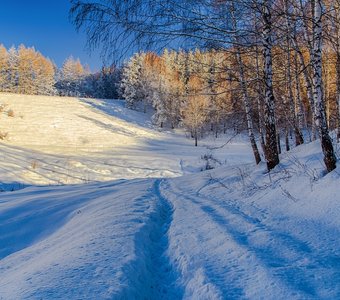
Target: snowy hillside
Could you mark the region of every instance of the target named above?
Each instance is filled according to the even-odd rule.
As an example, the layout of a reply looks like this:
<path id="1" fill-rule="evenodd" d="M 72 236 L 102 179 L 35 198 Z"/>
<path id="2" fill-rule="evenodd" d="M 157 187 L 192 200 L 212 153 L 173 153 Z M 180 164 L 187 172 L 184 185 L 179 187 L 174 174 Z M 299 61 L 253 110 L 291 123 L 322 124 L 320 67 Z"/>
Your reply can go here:
<path id="1" fill-rule="evenodd" d="M 0 192 L 0 299 L 340 299 L 340 243 L 339 168 L 325 176 L 319 142 L 301 146 L 281 156 L 281 163 L 268 175 L 264 163 L 255 168 L 249 145 L 240 136 L 224 147 L 209 152 L 205 146 L 222 144 L 229 138 L 225 136 L 218 141 L 206 139 L 198 149 L 180 132 L 160 132 L 152 128 L 143 114 L 126 110 L 121 102 L 92 101 L 70 98 L 0 95 L 0 101 L 15 111 L 15 117 L 8 117 L 4 111 L 0 120 L 1 130 L 9 132 L 9 139 L 1 143 L 1 181 L 34 185 L 60 183 L 70 183 L 62 186 L 32 186 L 13 192 Z M 222 164 L 215 169 L 199 173 L 205 162 L 200 157 L 211 152 Z M 87 143 L 76 144 L 87 136 Z M 32 165 L 32 161 L 37 161 L 37 166 Z"/>
<path id="2" fill-rule="evenodd" d="M 160 132 L 152 128 L 149 115 L 132 111 L 125 108 L 123 101 L 110 101 L 44 96 L 31 96 L 0 93 L 0 105 L 5 105 L 0 120 L 0 131 L 9 134 L 5 141 L 0 142 L 0 168 L 5 171 L 0 174 L 0 181 L 10 184 L 17 181 L 27 184 L 61 184 L 82 183 L 92 181 L 105 181 L 123 178 L 172 177 L 198 170 L 204 166 L 201 156 L 210 152 L 204 147 L 195 148 L 193 142 L 186 138 L 183 133 L 179 134 Z M 250 149 L 245 141 L 234 139 L 229 148 L 228 157 L 224 153 L 224 149 L 215 151 L 217 156 L 219 152 L 223 154 L 221 159 L 229 164 L 233 164 L 243 161 L 251 162 Z M 224 138 L 213 143 L 222 144 L 226 142 Z M 14 116 L 9 116 L 9 111 L 13 111 Z"/>

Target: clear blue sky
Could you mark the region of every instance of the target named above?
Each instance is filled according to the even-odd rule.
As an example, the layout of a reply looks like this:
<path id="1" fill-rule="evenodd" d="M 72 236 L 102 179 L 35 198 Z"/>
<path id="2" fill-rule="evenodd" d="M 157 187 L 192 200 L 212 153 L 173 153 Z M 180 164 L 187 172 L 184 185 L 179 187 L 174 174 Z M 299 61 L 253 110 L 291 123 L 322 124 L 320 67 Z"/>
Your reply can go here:
<path id="1" fill-rule="evenodd" d="M 51 58 L 59 67 L 68 56 L 72 55 L 76 58 L 79 57 L 84 64 L 87 63 L 93 71 L 100 69 L 102 63 L 99 54 L 99 50 L 90 54 L 85 48 L 86 38 L 83 33 L 77 33 L 73 26 L 70 22 L 68 16 L 70 5 L 69 0 L 0 0 L 0 44 L 4 44 L 7 49 L 13 45 L 17 46 L 21 44 L 28 46 L 33 46 L 44 55 Z"/>

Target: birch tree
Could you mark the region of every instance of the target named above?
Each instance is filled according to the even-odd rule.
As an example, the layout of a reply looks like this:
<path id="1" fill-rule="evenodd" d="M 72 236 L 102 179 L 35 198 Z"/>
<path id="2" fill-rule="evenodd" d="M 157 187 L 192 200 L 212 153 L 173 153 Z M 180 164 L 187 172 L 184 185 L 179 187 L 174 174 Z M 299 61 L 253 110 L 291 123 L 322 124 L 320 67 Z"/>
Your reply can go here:
<path id="1" fill-rule="evenodd" d="M 322 89 L 322 9 L 323 5 L 322 0 L 311 0 L 312 7 L 313 11 L 312 22 L 313 20 L 313 55 L 312 59 L 313 77 L 313 81 L 314 91 L 313 95 L 315 106 L 315 120 L 319 135 L 324 156 L 324 162 L 326 166 L 328 173 L 336 168 L 336 159 L 333 146 L 332 141 L 329 135 L 326 114 L 325 110 L 324 95 Z"/>
<path id="2" fill-rule="evenodd" d="M 196 57 L 190 50 L 194 45 L 216 49 L 229 53 L 233 50 L 237 65 L 236 70 L 226 70 L 227 76 L 236 72 L 239 82 L 239 91 L 229 91 L 236 96 L 241 92 L 249 136 L 255 153 L 257 153 L 252 132 L 253 124 L 248 82 L 257 82 L 258 108 L 260 118 L 260 131 L 264 138 L 264 152 L 268 170 L 274 169 L 279 162 L 277 135 L 277 105 L 275 97 L 276 90 L 273 81 L 273 68 L 273 51 L 280 41 L 284 40 L 286 49 L 285 80 L 287 87 L 287 120 L 295 133 L 297 146 L 303 142 L 301 127 L 302 102 L 299 96 L 300 89 L 306 90 L 312 118 L 312 135 L 314 140 L 315 128 L 318 128 L 327 169 L 329 171 L 335 168 L 335 157 L 325 116 L 323 88 L 322 81 L 322 0 L 283 0 L 279 1 L 269 0 L 189 0 L 184 2 L 173 0 L 166 1 L 156 0 L 133 0 L 125 1 L 113 0 L 109 1 L 101 0 L 71 0 L 72 4 L 71 15 L 78 30 L 84 28 L 87 32 L 89 45 L 94 46 L 102 45 L 104 53 L 114 53 L 118 46 L 127 51 L 135 46 L 154 47 L 162 48 L 169 45 L 184 46 L 185 50 L 178 56 L 178 60 L 183 60 L 182 68 L 179 72 L 179 77 L 185 88 L 185 93 L 189 96 L 188 83 L 197 70 L 191 68 L 184 56 Z M 242 55 L 246 51 L 255 51 L 256 72 L 244 75 L 247 66 Z M 231 17 L 234 6 L 240 13 L 235 20 Z M 304 80 L 304 87 L 299 86 L 300 73 Z M 276 10 L 283 4 L 283 11 Z M 257 55 L 262 50 L 262 59 Z M 309 56 L 306 58 L 306 48 Z M 264 65 L 260 69 L 260 62 Z M 237 103 L 233 98 L 233 104 Z M 280 31 L 280 27 L 285 29 Z"/>
<path id="3" fill-rule="evenodd" d="M 238 23 L 236 13 L 236 7 L 233 1 L 231 4 L 231 13 L 233 30 L 234 30 L 236 34 L 234 35 L 235 53 L 236 59 L 238 66 L 238 72 L 240 80 L 240 84 L 245 111 L 247 124 L 248 135 L 253 152 L 256 164 L 258 164 L 261 162 L 261 158 L 258 149 L 255 138 L 253 122 L 252 109 L 250 100 L 246 81 L 244 71 L 244 65 L 241 54 L 239 37 L 237 33 L 238 32 Z"/>
<path id="4" fill-rule="evenodd" d="M 267 164 L 268 171 L 272 169 L 279 163 L 279 156 L 278 151 L 275 119 L 275 100 L 273 90 L 273 81 L 272 58 L 272 29 L 273 25 L 272 22 L 271 13 L 272 5 L 271 0 L 263 0 L 262 4 L 261 19 L 262 17 L 263 27 L 262 41 L 263 47 L 263 54 L 264 64 L 263 69 L 265 88 L 264 108 L 265 138 L 265 153 Z"/>
<path id="5" fill-rule="evenodd" d="M 301 129 L 297 120 L 297 116 L 295 107 L 297 106 L 300 111 L 300 104 L 296 105 L 299 100 L 300 99 L 294 100 L 293 86 L 293 78 L 292 74 L 293 66 L 291 46 L 292 44 L 292 35 L 294 30 L 291 18 L 291 9 L 290 4 L 288 0 L 284 0 L 284 11 L 286 27 L 285 31 L 286 39 L 286 52 L 287 56 L 286 67 L 287 75 L 286 73 L 286 78 L 288 89 L 288 98 L 290 113 L 288 118 L 290 123 L 293 128 L 295 136 L 295 142 L 296 146 L 304 143 L 303 136 L 301 132 Z"/>
<path id="6" fill-rule="evenodd" d="M 331 48 L 335 53 L 336 61 L 335 65 L 336 73 L 336 107 L 337 107 L 335 115 L 336 115 L 337 129 L 337 141 L 340 142 L 340 1 L 338 0 L 328 0 L 327 25 L 327 32 L 326 30 L 328 40 L 328 44 L 330 44 Z"/>
<path id="7" fill-rule="evenodd" d="M 202 129 L 205 125 L 208 114 L 208 108 L 209 102 L 207 98 L 204 94 L 200 89 L 202 82 L 200 82 L 199 78 L 195 77 L 191 77 L 188 83 L 188 89 L 189 93 L 187 96 L 187 101 L 185 106 L 183 109 L 183 122 L 185 126 L 189 129 L 195 141 L 195 146 L 198 146 L 198 142 L 199 134 Z"/>

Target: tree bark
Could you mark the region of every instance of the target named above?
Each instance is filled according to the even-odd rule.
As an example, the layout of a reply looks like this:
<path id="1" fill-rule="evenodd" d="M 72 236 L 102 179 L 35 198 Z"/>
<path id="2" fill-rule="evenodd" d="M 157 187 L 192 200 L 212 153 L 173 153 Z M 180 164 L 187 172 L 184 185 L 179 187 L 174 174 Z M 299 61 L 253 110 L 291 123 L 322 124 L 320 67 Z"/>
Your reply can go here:
<path id="1" fill-rule="evenodd" d="M 303 137 L 300 129 L 298 125 L 295 107 L 295 104 L 293 90 L 292 68 L 291 49 L 291 43 L 293 30 L 289 14 L 288 0 L 285 0 L 284 4 L 285 6 L 286 31 L 287 39 L 286 37 L 287 67 L 287 72 L 286 77 L 287 75 L 288 95 L 288 101 L 290 109 L 290 113 L 289 122 L 294 129 L 295 141 L 296 146 L 300 145 L 304 143 Z"/>
<path id="2" fill-rule="evenodd" d="M 266 135 L 266 149 L 265 153 L 267 162 L 267 167 L 269 171 L 279 164 L 279 159 L 276 136 L 275 113 L 275 100 L 273 90 L 273 83 L 272 60 L 272 30 L 271 7 L 270 0 L 264 0 L 263 3 L 262 18 L 264 27 L 263 30 L 263 40 L 262 38 L 263 45 L 264 67 L 265 98 L 264 101 L 264 116 Z"/>
<path id="3" fill-rule="evenodd" d="M 339 0 L 335 1 L 334 13 L 335 15 L 335 34 L 336 42 L 335 40 L 336 52 L 336 107 L 337 105 L 336 114 L 337 137 L 337 142 L 340 142 L 340 9 Z"/>
<path id="4" fill-rule="evenodd" d="M 277 137 L 277 145 L 278 153 L 281 154 L 281 143 L 280 134 L 278 131 L 277 135 L 276 139 Z"/>
<path id="5" fill-rule="evenodd" d="M 261 162 L 261 158 L 256 142 L 254 133 L 253 120 L 251 104 L 249 100 L 249 97 L 246 82 L 244 71 L 244 65 L 238 44 L 239 44 L 238 36 L 236 34 L 234 38 L 236 55 L 235 54 L 238 65 L 238 70 L 240 78 L 240 83 L 242 94 L 243 101 L 246 115 L 247 126 L 248 132 L 248 136 L 250 141 L 254 156 L 256 164 L 258 164 Z M 233 29 L 237 32 L 237 21 L 234 12 L 234 4 L 232 1 L 232 15 Z"/>
<path id="6" fill-rule="evenodd" d="M 325 106 L 322 89 L 322 0 L 312 0 L 313 16 L 313 35 L 314 39 L 313 44 L 313 59 L 312 63 L 313 69 L 314 100 L 315 106 L 315 119 L 319 134 L 322 148 L 324 156 L 324 162 L 326 166 L 328 172 L 330 172 L 336 168 L 336 158 L 335 156 L 331 138 L 330 139 L 325 109 Z"/>
<path id="7" fill-rule="evenodd" d="M 312 122 L 311 124 L 312 128 L 311 141 L 316 140 L 316 136 L 315 113 L 315 108 L 313 92 L 313 86 L 312 79 L 308 71 L 309 69 L 304 59 L 303 54 L 298 43 L 296 28 L 294 30 L 294 35 L 292 41 L 295 52 L 299 59 L 307 91 L 307 96 L 310 106 Z M 301 0 L 300 1 L 300 9 L 295 9 L 293 14 L 297 15 L 302 11 L 302 17 L 304 29 L 304 35 L 307 46 L 310 55 L 311 61 L 313 57 L 313 45 L 308 30 L 308 26 L 307 21 L 308 19 L 304 11 L 303 5 Z"/>
<path id="8" fill-rule="evenodd" d="M 289 151 L 290 151 L 289 136 L 289 129 L 287 128 L 285 128 L 285 144 L 287 153 Z"/>
<path id="9" fill-rule="evenodd" d="M 339 48 L 337 53 L 336 70 L 336 92 L 337 114 L 336 112 L 337 120 L 337 141 L 340 142 L 340 48 Z"/>
<path id="10" fill-rule="evenodd" d="M 195 147 L 199 146 L 198 145 L 198 134 L 196 128 L 194 133 L 195 143 Z"/>
<path id="11" fill-rule="evenodd" d="M 259 55 L 258 42 L 256 37 L 255 46 L 255 62 L 256 70 L 257 90 L 257 98 L 258 118 L 258 124 L 260 137 L 260 141 L 263 153 L 266 157 L 265 153 L 266 149 L 265 144 L 264 134 L 263 115 L 263 94 L 262 92 L 263 88 L 261 79 L 259 57 Z M 258 26 L 255 20 L 255 30 L 258 30 Z M 256 21 L 256 16 L 255 19 Z"/>
<path id="12" fill-rule="evenodd" d="M 298 125 L 300 129 L 307 128 L 307 122 L 305 113 L 301 97 L 300 77 L 299 76 L 299 67 L 297 58 L 297 54 L 296 52 L 294 56 L 295 70 L 295 87 L 296 99 L 297 113 L 297 117 Z"/>

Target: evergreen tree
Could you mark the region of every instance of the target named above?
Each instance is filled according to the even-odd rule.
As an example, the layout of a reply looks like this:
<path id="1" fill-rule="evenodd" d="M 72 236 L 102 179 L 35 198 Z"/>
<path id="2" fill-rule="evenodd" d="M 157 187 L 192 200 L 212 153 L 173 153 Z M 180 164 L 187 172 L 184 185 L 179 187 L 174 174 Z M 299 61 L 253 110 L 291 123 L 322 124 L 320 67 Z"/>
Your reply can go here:
<path id="1" fill-rule="evenodd" d="M 57 86 L 59 90 L 62 95 L 73 96 L 78 96 L 82 95 L 83 81 L 88 73 L 88 72 L 78 59 L 75 59 L 71 56 L 65 60 L 61 69 L 60 73 L 60 77 Z"/>
<path id="2" fill-rule="evenodd" d="M 9 75 L 7 83 L 6 91 L 16 93 L 18 90 L 18 78 L 19 80 L 18 69 L 19 59 L 17 50 L 13 45 L 8 51 L 8 75 Z"/>
<path id="3" fill-rule="evenodd" d="M 9 74 L 9 64 L 8 59 L 9 61 L 9 55 L 6 48 L 2 45 L 0 45 L 0 91 L 5 92 L 3 91 L 7 91 L 8 86 Z"/>
<path id="4" fill-rule="evenodd" d="M 123 96 L 126 101 L 126 104 L 128 108 L 136 109 L 138 104 L 144 101 L 147 101 L 146 97 L 146 93 L 149 93 L 146 89 L 146 83 L 147 79 L 145 77 L 145 73 L 143 73 L 144 68 L 144 64 L 145 54 L 143 53 L 137 53 L 130 59 L 124 67 L 122 75 L 121 87 L 123 91 Z"/>

